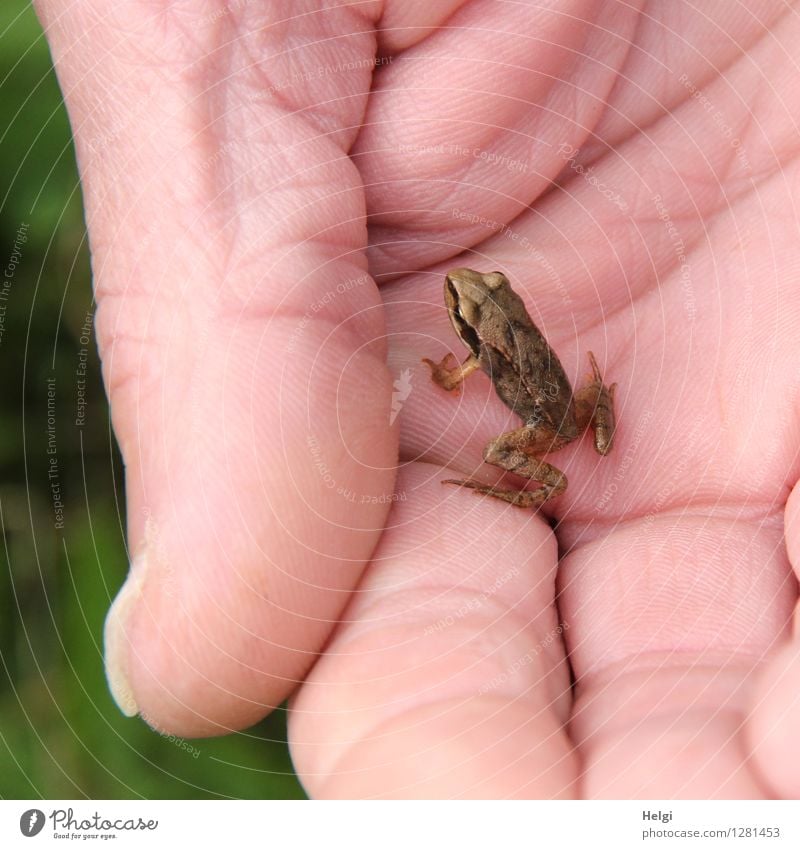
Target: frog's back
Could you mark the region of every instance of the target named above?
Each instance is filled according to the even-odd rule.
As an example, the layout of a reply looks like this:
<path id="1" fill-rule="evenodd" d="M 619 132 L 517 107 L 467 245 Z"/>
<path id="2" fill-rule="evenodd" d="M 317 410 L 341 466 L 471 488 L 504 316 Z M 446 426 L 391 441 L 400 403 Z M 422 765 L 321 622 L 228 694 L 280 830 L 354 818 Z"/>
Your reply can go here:
<path id="1" fill-rule="evenodd" d="M 526 321 L 517 321 L 515 315 L 508 316 L 503 351 L 487 346 L 482 346 L 480 361 L 482 369 L 488 374 L 494 384 L 498 397 L 529 426 L 547 425 L 567 440 L 575 438 L 577 433 L 572 387 L 559 359 L 526 312 Z"/>

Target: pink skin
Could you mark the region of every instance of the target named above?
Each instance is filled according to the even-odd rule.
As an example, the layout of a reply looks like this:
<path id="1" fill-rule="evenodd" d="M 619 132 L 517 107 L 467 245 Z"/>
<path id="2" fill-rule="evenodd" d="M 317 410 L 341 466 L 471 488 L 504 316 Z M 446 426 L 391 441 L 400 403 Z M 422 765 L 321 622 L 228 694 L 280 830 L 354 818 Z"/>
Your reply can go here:
<path id="1" fill-rule="evenodd" d="M 126 462 L 133 577 L 108 629 L 110 674 L 119 699 L 162 731 L 197 737 L 246 726 L 292 694 L 291 739 L 296 766 L 313 796 L 550 797 L 796 797 L 800 792 L 800 644 L 792 635 L 800 545 L 798 362 L 800 317 L 797 209 L 800 94 L 794 57 L 800 26 L 782 1 L 759 4 L 759 20 L 725 2 L 661 19 L 662 3 L 633 7 L 564 0 L 522 10 L 518 4 L 374 2 L 287 19 L 289 3 L 187 4 L 38 0 L 76 136 L 92 241 L 99 340 L 115 428 Z M 584 438 L 556 455 L 571 486 L 547 511 L 559 520 L 558 541 L 542 516 L 439 484 L 441 478 L 494 474 L 480 462 L 484 443 L 517 422 L 496 399 L 485 376 L 472 375 L 457 398 L 431 385 L 420 359 L 460 350 L 440 303 L 444 270 L 460 265 L 505 270 L 577 384 L 592 349 L 608 382 L 617 381 L 618 436 L 612 456 L 599 458 Z M 388 427 L 393 380 L 408 367 L 413 385 L 397 423 Z M 405 496 L 395 506 L 349 501 L 393 491 Z M 386 282 L 381 291 L 362 278 L 368 262 Z M 375 44 L 393 59 L 371 73 Z M 347 279 L 358 283 L 311 308 Z M 578 685 L 570 690 L 566 651 Z M 394 478 L 398 436 L 402 469 Z"/>

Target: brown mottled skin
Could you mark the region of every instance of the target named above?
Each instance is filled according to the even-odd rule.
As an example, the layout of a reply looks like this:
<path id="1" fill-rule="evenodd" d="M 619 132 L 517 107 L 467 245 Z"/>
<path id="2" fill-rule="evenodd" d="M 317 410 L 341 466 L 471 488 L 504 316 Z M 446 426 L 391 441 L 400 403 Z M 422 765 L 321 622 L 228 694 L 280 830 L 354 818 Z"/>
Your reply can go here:
<path id="1" fill-rule="evenodd" d="M 450 353 L 439 363 L 423 359 L 431 368 L 433 381 L 449 391 L 457 390 L 467 375 L 479 368 L 489 376 L 500 399 L 526 422 L 522 427 L 501 435 L 489 443 L 484 452 L 486 462 L 541 483 L 540 489 L 518 491 L 497 489 L 472 480 L 448 480 L 443 482 L 464 486 L 522 507 L 537 506 L 565 492 L 568 480 L 562 472 L 536 456 L 557 450 L 577 438 L 590 426 L 594 429 L 596 451 L 604 456 L 611 450 L 614 430 L 613 385 L 609 388 L 604 385 L 594 356 L 589 352 L 594 379 L 575 394 L 558 358 L 530 317 L 521 298 L 513 291 L 507 278 L 500 272 L 483 273 L 459 267 L 447 273 L 444 290 L 445 301 L 454 330 L 471 353 L 462 365 L 450 366 Z"/>

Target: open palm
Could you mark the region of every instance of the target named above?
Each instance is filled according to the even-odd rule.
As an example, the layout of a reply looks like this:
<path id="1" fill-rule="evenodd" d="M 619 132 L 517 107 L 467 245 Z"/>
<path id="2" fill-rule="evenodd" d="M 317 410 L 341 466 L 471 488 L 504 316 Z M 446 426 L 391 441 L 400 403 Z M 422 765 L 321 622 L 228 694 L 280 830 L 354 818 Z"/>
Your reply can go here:
<path id="1" fill-rule="evenodd" d="M 784 4 L 761 5 L 761 22 L 713 4 L 662 20 L 659 6 L 558 1 L 550 7 L 474 2 L 355 5 L 290 17 L 289 4 L 250 4 L 189 15 L 166 4 L 85 4 L 68 14 L 65 0 L 38 2 L 69 105 L 83 177 L 98 299 L 98 333 L 115 428 L 126 462 L 132 572 L 110 615 L 106 638 L 110 682 L 121 707 L 160 729 L 189 736 L 245 727 L 292 693 L 291 738 L 296 766 L 313 796 L 752 797 L 800 793 L 798 648 L 787 641 L 797 591 L 790 561 L 799 554 L 797 369 L 800 299 L 794 195 L 797 182 L 797 71 L 788 51 L 798 27 Z M 538 514 L 439 484 L 456 474 L 498 479 L 481 458 L 486 441 L 519 424 L 478 374 L 454 398 L 432 384 L 421 357 L 464 356 L 446 318 L 441 292 L 445 270 L 457 265 L 505 272 L 577 385 L 594 350 L 607 382 L 617 382 L 618 430 L 613 454 L 601 459 L 584 439 L 549 457 L 570 478 L 567 492 Z"/>

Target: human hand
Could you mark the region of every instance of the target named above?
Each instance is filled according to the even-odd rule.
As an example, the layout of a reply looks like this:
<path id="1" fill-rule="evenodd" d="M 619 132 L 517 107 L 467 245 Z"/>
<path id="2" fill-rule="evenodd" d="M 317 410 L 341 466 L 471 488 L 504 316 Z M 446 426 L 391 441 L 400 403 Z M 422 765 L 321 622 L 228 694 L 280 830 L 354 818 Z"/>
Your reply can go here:
<path id="1" fill-rule="evenodd" d="M 190 736 L 244 727 L 295 690 L 290 728 L 295 762 L 311 794 L 322 796 L 793 796 L 800 788 L 792 747 L 798 725 L 796 644 L 767 657 L 786 636 L 797 592 L 789 563 L 798 558 L 796 351 L 798 301 L 791 191 L 795 149 L 790 22 L 773 9 L 772 33 L 720 10 L 688 13 L 673 25 L 625 7 L 563 2 L 548 10 L 487 4 L 353 6 L 278 24 L 280 7 L 204 10 L 202 19 L 171 8 L 134 3 L 108 13 L 102 4 L 49 2 L 39 3 L 70 110 L 84 183 L 98 301 L 98 332 L 116 432 L 126 461 L 132 573 L 107 630 L 110 676 L 121 704 L 163 730 Z M 599 459 L 584 440 L 555 455 L 571 486 L 551 508 L 558 539 L 540 516 L 438 485 L 441 478 L 480 471 L 482 445 L 513 423 L 483 377 L 471 378 L 459 403 L 431 385 L 419 360 L 455 343 L 440 303 L 444 270 L 464 264 L 505 270 L 571 374 L 578 376 L 591 349 L 617 391 L 619 430 L 613 455 Z M 399 496 L 390 514 L 380 497 L 392 489 L 397 425 L 389 426 L 393 374 L 412 368 L 412 390 L 401 411 Z M 392 374 L 385 369 L 381 298 L 366 277 L 365 254 L 383 286 Z M 393 60 L 377 69 L 370 89 L 373 25 L 382 12 L 381 50 Z M 367 253 L 363 201 L 372 215 Z"/>

